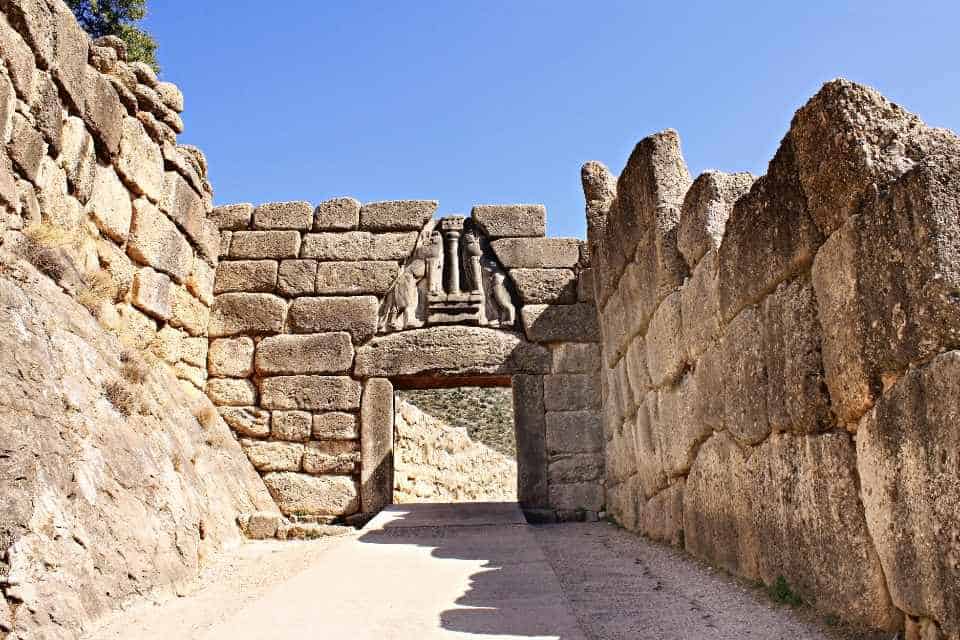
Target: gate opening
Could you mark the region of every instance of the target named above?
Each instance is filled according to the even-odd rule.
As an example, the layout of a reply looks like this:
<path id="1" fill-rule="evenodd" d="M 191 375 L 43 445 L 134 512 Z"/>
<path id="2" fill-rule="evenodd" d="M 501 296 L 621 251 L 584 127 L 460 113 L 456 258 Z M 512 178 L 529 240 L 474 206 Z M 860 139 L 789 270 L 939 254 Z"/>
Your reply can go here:
<path id="1" fill-rule="evenodd" d="M 395 503 L 430 502 L 484 502 L 517 500 L 517 453 L 512 392 L 510 386 L 460 386 L 447 388 L 397 390 L 395 401 L 394 455 L 394 484 L 393 499 Z"/>

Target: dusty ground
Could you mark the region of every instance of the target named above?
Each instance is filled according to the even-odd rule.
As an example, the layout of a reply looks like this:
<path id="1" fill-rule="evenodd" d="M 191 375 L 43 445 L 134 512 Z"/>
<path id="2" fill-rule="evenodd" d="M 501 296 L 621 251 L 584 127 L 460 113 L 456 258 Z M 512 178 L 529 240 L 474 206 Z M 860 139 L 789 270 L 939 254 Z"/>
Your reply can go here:
<path id="1" fill-rule="evenodd" d="M 714 571 L 669 548 L 650 543 L 606 523 L 530 526 L 528 535 L 517 538 L 539 546 L 562 589 L 562 600 L 567 602 L 585 637 L 592 640 L 649 639 L 664 640 L 731 639 L 754 638 L 764 640 L 889 640 L 889 635 L 863 635 L 827 625 L 815 612 L 773 604 L 762 591 Z M 279 624 L 267 636 L 253 630 L 243 614 L 260 616 L 258 609 L 274 612 L 279 603 L 300 612 L 305 608 L 290 600 L 290 593 L 314 599 L 319 593 L 303 588 L 307 582 L 324 581 L 330 586 L 325 566 L 333 570 L 361 545 L 383 554 L 383 540 L 367 535 L 309 542 L 279 542 L 249 543 L 234 553 L 220 558 L 204 575 L 191 595 L 173 601 L 139 606 L 120 614 L 87 640 L 195 638 L 233 637 L 229 628 L 244 630 L 244 637 L 282 640 L 289 637 Z M 489 572 L 498 552 L 494 550 L 484 563 L 483 533 L 470 537 L 471 523 L 466 522 L 442 536 L 435 534 L 415 544 L 420 562 L 431 563 L 430 557 L 456 559 L 459 564 L 468 556 L 449 546 L 445 555 L 443 539 L 467 536 L 470 560 L 486 568 L 474 570 L 467 593 L 431 594 L 444 611 L 443 625 L 417 637 L 463 637 L 534 638 L 558 638 L 533 632 L 529 618 L 501 607 L 504 622 L 493 624 L 498 608 L 489 597 L 504 590 L 490 581 L 503 572 Z M 409 638 L 409 634 L 393 626 L 394 631 L 363 630 L 363 620 L 349 616 L 356 637 Z M 484 625 L 454 623 L 470 611 L 487 616 Z M 361 599 L 371 621 L 381 614 L 371 609 L 378 602 Z M 327 636 L 316 620 L 309 627 L 319 637 Z M 386 611 L 396 607 L 398 601 L 379 603 Z M 477 609 L 457 609 L 455 603 L 481 607 Z M 391 568 L 380 564 L 381 570 L 388 576 Z M 559 637 L 582 637 L 577 632 Z M 523 626 L 509 619 L 511 613 Z M 428 616 L 436 628 L 436 616 Z"/>

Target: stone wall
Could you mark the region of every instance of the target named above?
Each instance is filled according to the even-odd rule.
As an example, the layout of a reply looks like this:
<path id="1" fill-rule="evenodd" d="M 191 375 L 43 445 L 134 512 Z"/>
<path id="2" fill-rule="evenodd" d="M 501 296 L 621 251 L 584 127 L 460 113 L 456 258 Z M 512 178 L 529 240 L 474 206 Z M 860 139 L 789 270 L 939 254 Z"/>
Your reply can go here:
<path id="1" fill-rule="evenodd" d="M 197 149 L 177 144 L 184 99 L 175 85 L 159 81 L 147 66 L 126 63 L 123 43 L 114 37 L 91 42 L 61 0 L 1 0 L 0 7 L 0 337 L 0 599 L 0 638 L 74 638 L 95 626 L 101 614 L 157 590 L 174 592 L 194 578 L 207 557 L 242 540 L 237 518 L 255 512 L 278 518 L 275 505 L 229 430 L 206 397 L 207 327 L 220 239 L 216 224 L 206 220 L 212 202 L 204 157 Z"/>
<path id="2" fill-rule="evenodd" d="M 960 432 L 956 394 L 960 340 L 960 140 L 949 131 L 933 129 L 868 88 L 840 80 L 829 83 L 798 111 L 764 177 L 710 171 L 692 180 L 682 159 L 677 133 L 668 130 L 640 141 L 618 179 L 596 162 L 582 168 L 602 338 L 607 507 L 621 525 L 675 545 L 729 572 L 771 584 L 780 576 L 806 601 L 831 614 L 872 627 L 907 630 L 907 638 L 960 638 Z"/>
<path id="3" fill-rule="evenodd" d="M 392 499 L 393 385 L 425 388 L 463 384 L 513 384 L 516 404 L 520 501 L 529 509 L 550 517 L 597 513 L 603 504 L 599 398 L 599 336 L 586 263 L 579 240 L 545 238 L 545 208 L 532 205 L 477 206 L 469 218 L 450 216 L 435 220 L 435 201 L 391 201 L 362 204 L 351 198 L 338 198 L 313 206 L 306 202 L 226 205 L 213 210 L 221 230 L 221 259 L 217 269 L 210 327 L 208 394 L 235 432 L 286 516 L 305 521 L 329 521 L 378 511 Z"/>

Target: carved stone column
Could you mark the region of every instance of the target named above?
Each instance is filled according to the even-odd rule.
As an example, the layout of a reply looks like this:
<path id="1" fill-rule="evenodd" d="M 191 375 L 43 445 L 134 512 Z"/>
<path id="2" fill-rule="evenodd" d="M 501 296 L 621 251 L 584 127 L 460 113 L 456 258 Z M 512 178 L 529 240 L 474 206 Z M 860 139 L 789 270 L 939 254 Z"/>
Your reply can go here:
<path id="1" fill-rule="evenodd" d="M 459 216 L 451 216 L 440 221 L 445 241 L 445 276 L 444 281 L 446 293 L 450 295 L 457 295 L 461 294 L 460 285 L 460 267 L 459 246 L 460 238 L 463 228 L 464 218 Z"/>

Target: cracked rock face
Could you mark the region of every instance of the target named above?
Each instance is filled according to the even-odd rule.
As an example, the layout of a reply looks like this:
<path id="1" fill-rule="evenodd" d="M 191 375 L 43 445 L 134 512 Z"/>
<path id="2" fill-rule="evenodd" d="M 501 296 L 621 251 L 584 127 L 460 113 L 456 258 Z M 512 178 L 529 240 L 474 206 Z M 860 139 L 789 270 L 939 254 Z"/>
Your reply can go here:
<path id="1" fill-rule="evenodd" d="M 22 637 L 70 638 L 76 637 L 96 618 L 123 600 L 158 588 L 173 590 L 196 575 L 203 558 L 241 539 L 235 520 L 239 513 L 277 509 L 224 422 L 216 418 L 202 426 L 191 409 L 199 404 L 213 410 L 203 397 L 188 395 L 165 368 L 153 368 L 141 385 L 125 379 L 118 341 L 104 332 L 90 314 L 32 268 L 4 254 L 0 256 L 0 465 L 0 544 L 7 600 L 12 606 L 8 621 L 0 612 L 0 623 Z M 122 400 L 110 392 L 115 384 L 126 388 L 131 405 L 117 406 Z"/>

